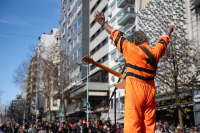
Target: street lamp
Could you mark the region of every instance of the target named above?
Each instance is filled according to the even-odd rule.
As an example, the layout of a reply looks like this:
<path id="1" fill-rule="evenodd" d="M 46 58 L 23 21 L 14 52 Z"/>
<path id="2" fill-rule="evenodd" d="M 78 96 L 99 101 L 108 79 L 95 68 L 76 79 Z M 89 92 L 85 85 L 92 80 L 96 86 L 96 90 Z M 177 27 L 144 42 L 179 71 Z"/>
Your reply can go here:
<path id="1" fill-rule="evenodd" d="M 88 121 L 88 114 L 92 111 L 88 110 L 88 78 L 89 72 L 88 74 L 89 70 L 89 62 L 88 65 L 83 65 L 84 64 L 75 63 L 78 65 L 82 65 L 84 67 L 87 67 L 87 112 L 86 110 L 87 116 L 87 123 Z"/>

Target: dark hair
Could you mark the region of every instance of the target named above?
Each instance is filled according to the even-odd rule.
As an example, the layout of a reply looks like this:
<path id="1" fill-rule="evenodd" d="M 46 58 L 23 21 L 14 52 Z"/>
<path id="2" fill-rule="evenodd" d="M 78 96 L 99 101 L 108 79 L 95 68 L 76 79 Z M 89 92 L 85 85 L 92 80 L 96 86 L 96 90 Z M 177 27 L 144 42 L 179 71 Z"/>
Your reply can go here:
<path id="1" fill-rule="evenodd" d="M 128 40 L 136 45 L 139 45 L 145 42 L 149 43 L 149 40 L 145 33 L 142 31 L 137 31 L 132 35 L 132 39 L 130 36 L 126 38 L 128 39 Z"/>
<path id="2" fill-rule="evenodd" d="M 83 121 L 83 119 L 81 118 L 79 118 L 79 122 L 80 120 Z"/>

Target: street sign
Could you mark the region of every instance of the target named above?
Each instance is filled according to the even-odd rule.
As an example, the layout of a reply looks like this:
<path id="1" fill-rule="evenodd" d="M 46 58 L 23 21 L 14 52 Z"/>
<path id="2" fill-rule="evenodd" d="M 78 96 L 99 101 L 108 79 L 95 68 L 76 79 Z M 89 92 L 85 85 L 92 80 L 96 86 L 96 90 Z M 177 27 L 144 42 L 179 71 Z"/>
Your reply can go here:
<path id="1" fill-rule="evenodd" d="M 50 119 L 49 110 L 47 110 L 47 119 L 49 122 Z"/>
<path id="2" fill-rule="evenodd" d="M 63 117 L 63 107 L 61 106 L 59 106 L 59 117 Z"/>
<path id="3" fill-rule="evenodd" d="M 89 110 L 84 112 L 88 113 L 93 113 L 93 111 Z"/>

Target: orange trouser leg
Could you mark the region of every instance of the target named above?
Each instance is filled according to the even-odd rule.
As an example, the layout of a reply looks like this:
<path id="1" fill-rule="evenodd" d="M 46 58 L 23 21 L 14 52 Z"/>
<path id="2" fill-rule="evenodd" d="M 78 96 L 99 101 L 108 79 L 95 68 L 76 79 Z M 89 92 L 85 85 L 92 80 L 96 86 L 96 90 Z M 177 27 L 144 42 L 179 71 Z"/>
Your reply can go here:
<path id="1" fill-rule="evenodd" d="M 133 80 L 132 78 L 128 78 L 126 81 L 126 87 L 125 104 L 125 108 L 124 127 L 124 133 L 141 133 L 142 130 L 142 133 L 154 133 L 154 129 L 156 116 L 155 111 L 155 92 L 156 88 L 151 85 Z"/>

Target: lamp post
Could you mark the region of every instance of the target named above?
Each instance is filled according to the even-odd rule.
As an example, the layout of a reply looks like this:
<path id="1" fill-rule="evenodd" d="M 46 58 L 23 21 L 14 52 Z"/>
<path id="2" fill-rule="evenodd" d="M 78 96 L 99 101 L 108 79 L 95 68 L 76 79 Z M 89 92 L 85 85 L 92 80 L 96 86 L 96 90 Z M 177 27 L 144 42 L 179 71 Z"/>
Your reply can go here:
<path id="1" fill-rule="evenodd" d="M 88 115 L 90 112 L 90 110 L 88 110 L 88 105 L 89 107 L 88 102 L 88 82 L 89 68 L 89 62 L 88 65 L 85 65 L 77 63 L 75 64 L 82 65 L 83 67 L 87 67 L 87 112 L 86 110 L 87 116 L 87 123 L 88 121 Z"/>

